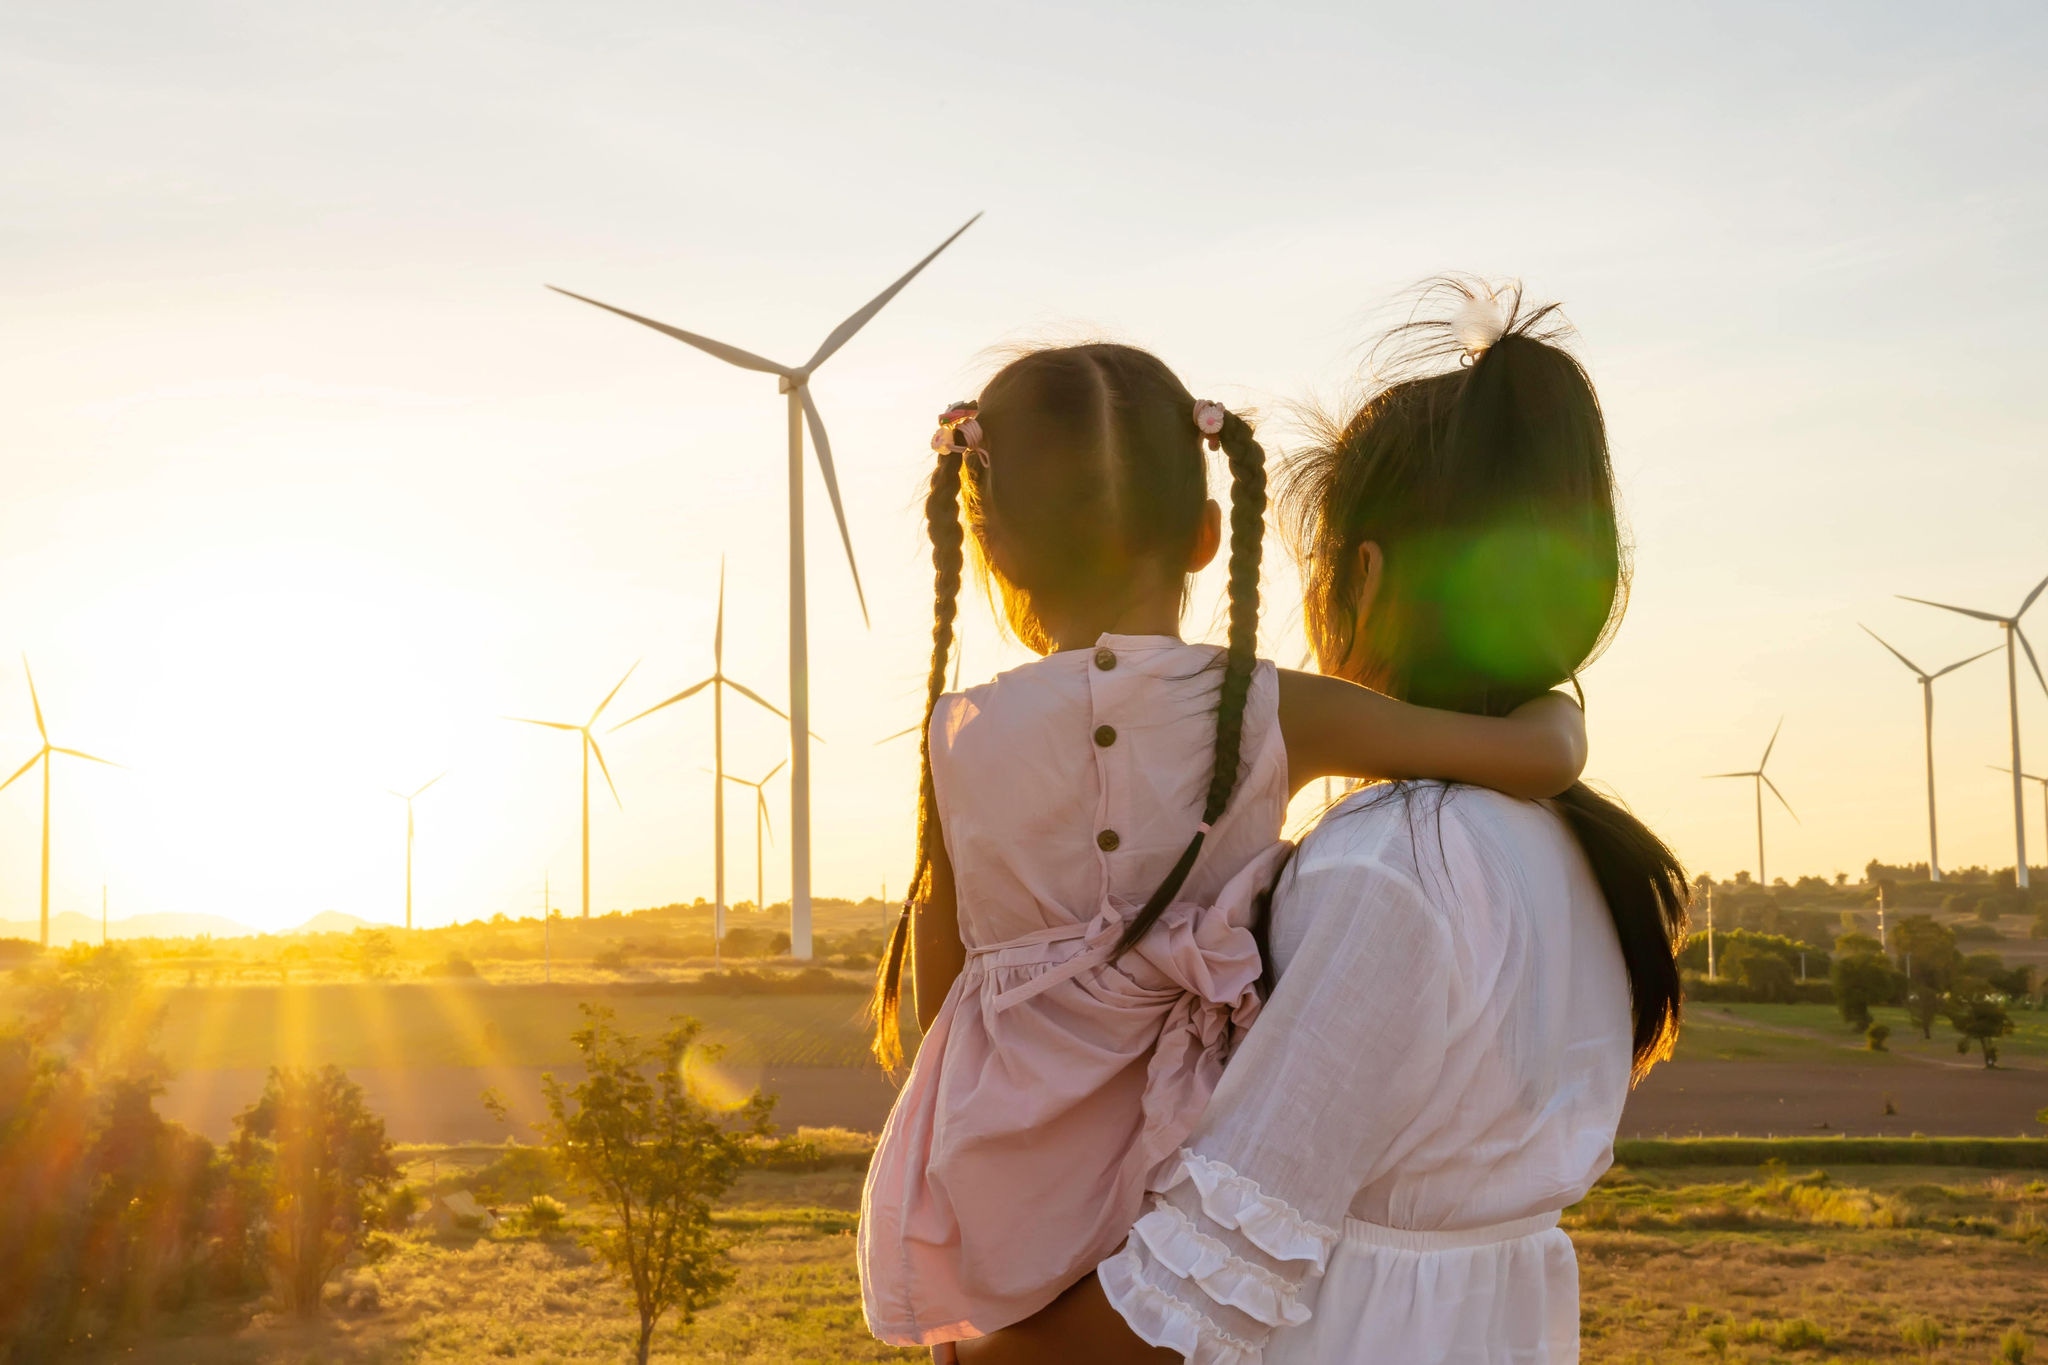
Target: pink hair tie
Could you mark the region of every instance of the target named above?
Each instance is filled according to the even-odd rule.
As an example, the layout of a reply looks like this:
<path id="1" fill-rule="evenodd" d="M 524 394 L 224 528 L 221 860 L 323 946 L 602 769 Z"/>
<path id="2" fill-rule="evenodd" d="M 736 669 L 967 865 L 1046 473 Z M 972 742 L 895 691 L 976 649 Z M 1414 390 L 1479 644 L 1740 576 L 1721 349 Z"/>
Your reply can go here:
<path id="1" fill-rule="evenodd" d="M 1196 402 L 1193 413 L 1195 425 L 1206 441 L 1211 450 L 1220 449 L 1220 434 L 1225 424 L 1227 410 L 1220 404 L 1209 399 Z"/>
<path id="2" fill-rule="evenodd" d="M 1197 823 L 1197 830 L 1198 834 L 1206 836 L 1213 832 L 1212 827 L 1207 821 Z"/>
<path id="3" fill-rule="evenodd" d="M 978 403 L 968 400 L 953 405 L 941 414 L 931 444 L 932 451 L 941 455 L 953 453 L 978 455 L 984 467 L 987 462 L 986 452 L 981 449 L 982 431 L 978 421 Z"/>

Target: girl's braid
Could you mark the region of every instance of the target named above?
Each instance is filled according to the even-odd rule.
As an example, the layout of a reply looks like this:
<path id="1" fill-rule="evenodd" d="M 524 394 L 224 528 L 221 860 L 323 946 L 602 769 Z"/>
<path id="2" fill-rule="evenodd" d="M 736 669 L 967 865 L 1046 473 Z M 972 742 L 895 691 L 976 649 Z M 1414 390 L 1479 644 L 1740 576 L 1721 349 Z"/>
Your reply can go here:
<path id="1" fill-rule="evenodd" d="M 939 828 L 935 787 L 930 754 L 930 723 L 945 688 L 947 663 L 952 647 L 963 563 L 963 535 L 959 507 L 963 452 L 954 448 L 939 452 L 924 505 L 935 573 L 933 649 L 920 742 L 921 767 L 916 858 L 906 897 L 880 966 L 869 1013 L 876 1027 L 871 1049 L 885 1070 L 893 1071 L 901 1064 L 900 1009 L 903 967 L 908 948 L 913 907 L 930 893 Z"/>
<path id="2" fill-rule="evenodd" d="M 1236 783 L 1242 754 L 1243 720 L 1256 661 L 1256 644 L 1266 491 L 1265 455 L 1248 423 L 1235 414 L 1226 414 L 1220 437 L 1232 473 L 1228 648 L 1217 716 L 1214 765 L 1202 817 L 1205 828 L 1222 816 Z M 1205 831 L 1198 830 L 1172 871 L 1124 931 L 1115 951 L 1120 956 L 1138 943 L 1162 915 L 1191 872 L 1205 840 Z"/>

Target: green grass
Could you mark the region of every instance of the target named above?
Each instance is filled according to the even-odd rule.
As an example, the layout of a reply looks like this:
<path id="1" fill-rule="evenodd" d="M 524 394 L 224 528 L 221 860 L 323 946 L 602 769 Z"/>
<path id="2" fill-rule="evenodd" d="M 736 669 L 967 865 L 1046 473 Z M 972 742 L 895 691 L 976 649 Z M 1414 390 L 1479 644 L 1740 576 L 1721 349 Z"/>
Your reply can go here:
<path id="1" fill-rule="evenodd" d="M 1840 1160 L 1812 1170 L 1793 1160 L 1764 1167 L 1620 1165 L 1563 1219 L 1580 1255 L 1586 1365 L 1659 1365 L 1681 1362 L 1985 1365 L 2016 1332 L 2048 1345 L 2048 1182 L 2032 1172 L 1995 1172 L 1955 1165 L 1856 1165 Z M 379 1262 L 346 1269 L 332 1286 L 328 1319 L 310 1328 L 282 1321 L 253 1300 L 160 1321 L 148 1336 L 119 1343 L 95 1361 L 161 1365 L 384 1365 L 501 1360 L 537 1365 L 593 1365 L 628 1358 L 635 1323 L 627 1295 L 574 1241 L 503 1232 L 445 1241 L 406 1233 Z M 657 1336 L 655 1359 L 671 1364 L 924 1360 L 924 1353 L 892 1350 L 870 1340 L 861 1323 L 852 1237 L 861 1176 L 856 1160 L 813 1170 L 771 1169 L 748 1172 L 721 1210 L 722 1226 L 743 1237 L 734 1289 L 693 1324 L 667 1323 Z M 408 1171 L 471 1172 L 499 1149 L 408 1149 Z M 1703 1161 L 1736 1155 L 1733 1143 L 1633 1144 L 1635 1160 L 1654 1149 Z M 1845 1155 L 1859 1143 L 1747 1143 L 1778 1158 L 1803 1158 L 1811 1145 Z M 857 1158 L 862 1144 L 853 1134 L 810 1134 L 834 1158 Z M 1910 1150 L 1930 1158 L 1958 1154 L 1926 1140 Z"/>
<path id="2" fill-rule="evenodd" d="M 1695 1005 L 1681 1035 L 1681 1056 L 1685 1045 L 1685 1035 L 1698 1023 L 1702 1031 L 1726 1027 L 1714 1024 L 1715 1016 L 1723 1010 L 1737 1018 L 1771 1026 L 1807 1029 L 1853 1047 L 1860 1045 L 1860 1034 L 1846 1026 L 1832 1005 L 1721 1003 Z M 1956 1059 L 1955 1032 L 1945 1018 L 1935 1020 L 1932 1039 L 1924 1041 L 1902 1008 L 1878 1007 L 1872 1016 L 1892 1029 L 1886 1048 L 1901 1055 L 1916 1055 L 1951 1061 Z M 2003 1060 L 2048 1061 L 2048 1011 L 2011 1010 L 2016 1032 L 1997 1042 Z"/>
<path id="3" fill-rule="evenodd" d="M 1617 1164 L 1635 1169 L 1710 1167 L 1761 1167 L 1768 1163 L 1832 1167 L 1842 1165 L 1880 1165 L 2048 1171 L 2048 1138 L 1898 1138 L 1802 1137 L 1798 1138 L 1717 1138 L 1621 1139 L 1614 1144 Z"/>
<path id="4" fill-rule="evenodd" d="M 717 995 L 681 989 L 384 984 L 172 988 L 158 993 L 163 1009 L 159 1048 L 174 1069 L 260 1068 L 284 1062 L 401 1068 L 561 1066 L 576 1060 L 569 1034 L 580 1025 L 579 1001 L 590 1000 L 610 1006 L 628 1031 L 651 1035 L 680 1013 L 703 1021 L 705 1041 L 725 1044 L 734 1063 L 783 1066 L 844 1067 L 866 1065 L 866 1034 L 857 1017 L 865 999 L 856 993 L 774 996 Z"/>

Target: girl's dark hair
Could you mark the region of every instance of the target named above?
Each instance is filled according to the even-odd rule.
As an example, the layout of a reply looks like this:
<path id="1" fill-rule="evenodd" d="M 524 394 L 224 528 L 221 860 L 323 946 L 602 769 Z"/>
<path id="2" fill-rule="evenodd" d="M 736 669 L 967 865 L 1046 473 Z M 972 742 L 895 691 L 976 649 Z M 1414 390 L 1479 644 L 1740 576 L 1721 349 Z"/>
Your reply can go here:
<path id="1" fill-rule="evenodd" d="M 1009 362 L 986 385 L 975 412 L 983 436 L 977 453 L 939 453 L 924 504 L 935 573 L 933 656 L 927 682 L 916 859 L 905 903 L 879 967 L 870 1013 L 876 1027 L 873 1051 L 887 1069 L 900 1063 L 900 997 L 912 907 L 930 895 L 938 827 L 929 745 L 930 720 L 943 691 L 969 532 L 980 571 L 999 582 L 1007 622 L 1022 642 L 1043 653 L 1054 648 L 1043 613 L 1081 601 L 1110 602 L 1144 571 L 1181 572 L 1196 547 L 1208 495 L 1207 470 L 1193 397 L 1159 358 L 1131 346 L 1099 343 L 1034 350 Z M 1264 455 L 1248 422 L 1227 413 L 1217 438 L 1232 474 L 1228 641 L 1218 707 L 1215 758 L 1200 823 L 1211 824 L 1223 814 L 1239 775 L 1244 712 L 1254 668 L 1266 487 Z M 1127 927 L 1116 951 L 1127 951 L 1156 922 L 1192 870 L 1205 839 L 1198 829 L 1174 868 Z"/>
<path id="2" fill-rule="evenodd" d="M 1284 469 L 1283 515 L 1306 573 L 1305 613 L 1311 640 L 1326 670 L 1362 655 L 1377 687 L 1415 704 L 1497 716 L 1575 677 L 1611 637 L 1627 606 L 1630 554 L 1621 530 L 1604 420 L 1592 383 L 1565 345 L 1570 333 L 1553 304 L 1525 310 L 1518 285 L 1498 295 L 1479 281 L 1445 277 L 1423 285 L 1409 321 L 1390 332 L 1372 354 L 1379 387 L 1342 423 L 1314 417 L 1317 438 Z M 1686 928 L 1690 887 L 1675 853 L 1622 807 L 1579 783 L 1552 803 L 1583 849 L 1613 916 L 1631 986 L 1635 1075 L 1669 1054 L 1681 1015 L 1681 986 L 1674 948 Z M 1368 541 L 1380 547 L 1380 581 L 1363 622 L 1356 610 Z M 1491 327 L 1473 328 L 1493 311 L 1504 326 L 1488 345 Z"/>

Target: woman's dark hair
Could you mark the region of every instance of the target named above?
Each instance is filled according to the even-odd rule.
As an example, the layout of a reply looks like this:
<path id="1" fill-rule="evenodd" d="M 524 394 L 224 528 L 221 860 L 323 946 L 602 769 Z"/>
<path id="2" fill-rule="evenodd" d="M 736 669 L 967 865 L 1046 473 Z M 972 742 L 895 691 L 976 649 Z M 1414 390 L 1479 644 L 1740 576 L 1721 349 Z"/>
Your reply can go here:
<path id="1" fill-rule="evenodd" d="M 1347 664 L 1389 694 L 1426 706 L 1497 716 L 1575 677 L 1611 637 L 1627 606 L 1630 555 L 1620 527 L 1604 420 L 1592 383 L 1565 345 L 1569 332 L 1553 304 L 1525 310 L 1518 285 L 1498 294 L 1479 281 L 1445 277 L 1423 285 L 1409 321 L 1393 329 L 1372 354 L 1378 386 L 1344 422 L 1316 419 L 1316 439 L 1283 469 L 1282 512 L 1306 574 L 1305 616 L 1312 642 L 1326 672 Z M 1551 803 L 1581 844 L 1614 919 L 1631 985 L 1635 1075 L 1669 1054 L 1681 1015 L 1681 983 L 1673 949 L 1687 926 L 1689 884 L 1675 853 L 1626 810 L 1580 783 Z M 1368 542 L 1379 547 L 1379 582 L 1363 621 L 1357 611 Z"/>
<path id="2" fill-rule="evenodd" d="M 1182 572 L 1197 544 L 1208 495 L 1207 468 L 1192 395 L 1166 365 L 1148 352 L 1122 345 L 1096 343 L 1036 350 L 1011 360 L 988 383 L 974 410 L 982 435 L 977 450 L 938 453 L 924 505 L 935 573 L 933 653 L 928 675 L 915 864 L 904 906 L 879 967 L 870 1013 L 876 1027 L 873 1051 L 887 1069 L 900 1062 L 900 996 L 912 907 L 929 896 L 938 828 L 929 743 L 930 718 L 942 694 L 969 538 L 980 570 L 1000 586 L 1006 620 L 1021 642 L 1043 653 L 1054 647 L 1042 615 L 1080 601 L 1111 601 L 1146 571 Z M 1228 640 L 1217 714 L 1215 756 L 1200 823 L 1211 824 L 1222 815 L 1239 776 L 1244 711 L 1254 667 L 1266 488 L 1265 457 L 1248 422 L 1228 413 L 1216 437 L 1232 472 Z M 1191 871 L 1205 840 L 1199 829 L 1169 875 L 1128 925 L 1116 951 L 1127 951 L 1157 921 Z"/>

